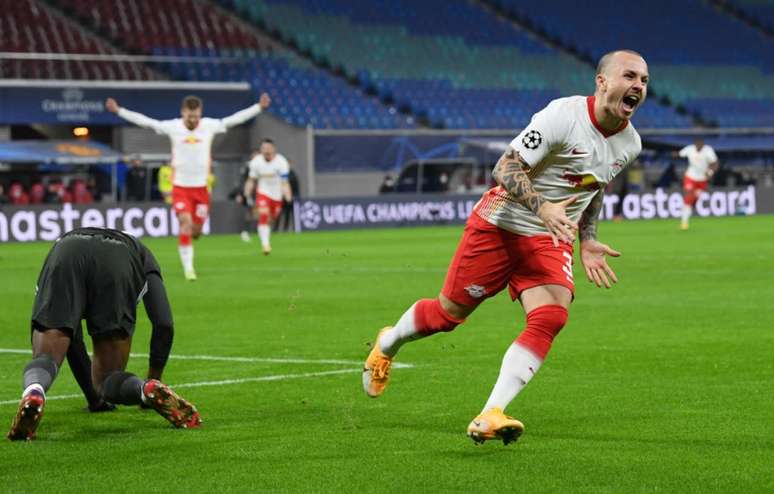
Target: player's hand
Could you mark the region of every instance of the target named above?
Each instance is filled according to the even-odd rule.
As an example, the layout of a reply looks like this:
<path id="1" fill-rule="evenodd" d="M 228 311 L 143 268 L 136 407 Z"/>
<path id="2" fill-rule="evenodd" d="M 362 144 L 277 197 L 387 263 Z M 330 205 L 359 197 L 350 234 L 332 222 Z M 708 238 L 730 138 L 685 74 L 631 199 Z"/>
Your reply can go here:
<path id="1" fill-rule="evenodd" d="M 620 252 L 614 250 L 607 245 L 594 240 L 586 240 L 581 242 L 580 248 L 581 254 L 581 261 L 584 267 L 588 281 L 595 283 L 597 287 L 602 287 L 611 288 L 612 284 L 617 282 L 618 280 L 614 272 L 607 263 L 605 256 L 620 257 Z"/>
<path id="2" fill-rule="evenodd" d="M 557 203 L 547 201 L 542 204 L 537 213 L 537 215 L 546 226 L 552 238 L 554 246 L 558 248 L 559 242 L 563 242 L 571 244 L 574 242 L 575 236 L 578 229 L 578 225 L 566 216 L 565 209 L 577 200 L 577 196 L 573 196 L 565 200 Z"/>
<path id="3" fill-rule="evenodd" d="M 259 106 L 260 104 L 262 110 L 266 110 L 270 105 L 271 104 L 271 100 L 270 96 L 266 93 L 262 93 L 259 99 Z"/>
<path id="4" fill-rule="evenodd" d="M 116 113 L 118 112 L 120 107 L 119 106 L 117 102 L 114 98 L 107 98 L 105 102 L 105 106 L 106 110 L 112 113 Z"/>

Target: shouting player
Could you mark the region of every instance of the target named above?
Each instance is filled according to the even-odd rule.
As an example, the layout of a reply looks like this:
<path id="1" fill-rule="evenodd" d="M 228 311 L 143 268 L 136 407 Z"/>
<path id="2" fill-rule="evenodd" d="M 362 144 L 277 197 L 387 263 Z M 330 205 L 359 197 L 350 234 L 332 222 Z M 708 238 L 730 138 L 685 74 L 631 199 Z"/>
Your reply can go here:
<path id="1" fill-rule="evenodd" d="M 95 387 L 105 402 L 129 405 L 145 404 L 153 408 L 176 427 L 197 427 L 200 421 L 197 409 L 160 381 L 152 378 L 145 381 L 126 371 L 136 319 L 136 306 L 142 298 L 154 326 L 171 317 L 158 263 L 150 251 L 134 237 L 116 230 L 93 228 L 79 228 L 67 233 L 54 244 L 45 261 L 39 276 L 31 321 L 33 358 L 25 367 L 23 376 L 24 386 L 23 395 L 7 437 L 12 440 L 32 440 L 35 436 L 45 408 L 46 393 L 56 377 L 82 319 L 86 319 L 88 332 L 93 340 L 93 359 L 91 370 Z"/>
<path id="2" fill-rule="evenodd" d="M 264 255 L 269 255 L 271 251 L 270 238 L 271 228 L 282 210 L 283 204 L 283 197 L 286 202 L 292 202 L 292 192 L 288 181 L 289 165 L 285 157 L 277 152 L 274 142 L 267 138 L 262 141 L 259 152 L 249 163 L 249 174 L 245 184 L 245 196 L 250 198 L 255 189 L 255 213 L 258 219 L 257 231 L 261 242 Z"/>
<path id="3" fill-rule="evenodd" d="M 557 99 L 535 115 L 527 127 L 514 139 L 492 171 L 498 185 L 485 193 L 468 219 L 461 241 L 449 267 L 443 289 L 437 298 L 419 300 L 407 310 L 394 326 L 381 330 L 364 365 L 363 386 L 369 396 L 378 397 L 387 386 L 392 361 L 402 344 L 440 332 L 451 331 L 465 320 L 481 302 L 508 287 L 512 299 L 519 300 L 526 314 L 526 327 L 505 352 L 498 379 L 482 411 L 469 425 L 468 434 L 476 443 L 491 439 L 502 439 L 505 444 L 518 438 L 524 427 L 520 421 L 506 415 L 503 411 L 540 368 L 556 336 L 566 323 L 574 292 L 572 265 L 574 237 L 579 232 L 581 258 L 587 277 L 599 287 L 609 287 L 618 280 L 604 257 L 621 255 L 597 239 L 597 224 L 603 202 L 603 188 L 641 152 L 641 139 L 629 121 L 647 95 L 648 65 L 638 53 L 621 49 L 602 56 L 597 69 L 595 95 L 586 97 L 576 96 Z"/>
<path id="4" fill-rule="evenodd" d="M 172 203 L 180 224 L 179 233 L 179 252 L 186 280 L 195 281 L 193 240 L 199 237 L 209 213 L 210 197 L 207 188 L 207 182 L 211 166 L 211 147 L 214 136 L 251 119 L 270 106 L 271 100 L 265 93 L 260 96 L 259 102 L 230 116 L 220 119 L 202 118 L 203 103 L 198 97 L 188 96 L 182 101 L 181 118 L 159 121 L 121 107 L 113 98 L 107 98 L 105 105 L 107 110 L 136 125 L 154 130 L 157 134 L 169 136 L 171 143 L 173 178 Z"/>
<path id="5" fill-rule="evenodd" d="M 701 137 L 696 137 L 693 144 L 689 145 L 674 153 L 675 157 L 687 158 L 689 165 L 685 173 L 683 183 L 684 203 L 681 220 L 681 229 L 686 231 L 689 227 L 689 220 L 692 214 L 693 207 L 702 192 L 707 190 L 709 181 L 719 167 L 718 159 L 713 148 L 705 144 Z"/>

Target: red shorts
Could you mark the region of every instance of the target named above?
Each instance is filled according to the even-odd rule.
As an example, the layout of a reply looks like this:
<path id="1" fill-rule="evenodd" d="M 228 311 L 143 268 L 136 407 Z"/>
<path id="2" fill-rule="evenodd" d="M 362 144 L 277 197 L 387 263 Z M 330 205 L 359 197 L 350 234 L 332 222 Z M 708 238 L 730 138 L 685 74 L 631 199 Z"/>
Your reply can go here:
<path id="1" fill-rule="evenodd" d="M 694 180 L 685 175 L 683 183 L 683 187 L 686 193 L 691 193 L 697 191 L 706 191 L 708 188 L 708 180 L 700 181 Z"/>
<path id="2" fill-rule="evenodd" d="M 270 217 L 272 221 L 276 219 L 279 215 L 282 209 L 283 205 L 282 201 L 275 200 L 263 194 L 256 194 L 256 207 L 261 208 L 268 208 Z"/>
<path id="3" fill-rule="evenodd" d="M 194 223 L 200 225 L 204 224 L 209 214 L 210 196 L 206 186 L 202 187 L 189 187 L 173 186 L 172 193 L 172 205 L 177 215 L 187 212 L 191 214 Z"/>
<path id="4" fill-rule="evenodd" d="M 475 307 L 487 298 L 495 295 L 508 286 L 512 300 L 516 300 L 522 291 L 536 286 L 547 285 L 560 285 L 566 287 L 574 294 L 574 286 L 572 270 L 573 256 L 573 245 L 562 243 L 555 248 L 550 235 L 522 236 L 496 227 L 473 213 L 466 224 L 462 239 L 449 267 L 442 292 L 447 298 L 459 304 Z"/>

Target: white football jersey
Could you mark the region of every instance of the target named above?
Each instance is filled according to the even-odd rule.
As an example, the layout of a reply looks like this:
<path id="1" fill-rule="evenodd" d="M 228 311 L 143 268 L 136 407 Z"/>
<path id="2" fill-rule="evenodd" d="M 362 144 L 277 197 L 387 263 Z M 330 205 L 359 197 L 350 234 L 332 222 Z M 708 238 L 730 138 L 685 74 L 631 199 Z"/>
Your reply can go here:
<path id="1" fill-rule="evenodd" d="M 705 144 L 699 151 L 693 143 L 680 150 L 679 156 L 688 159 L 689 165 L 686 171 L 685 175 L 689 178 L 696 181 L 704 181 L 708 180 L 707 173 L 710 165 L 718 160 L 713 148 Z"/>
<path id="2" fill-rule="evenodd" d="M 181 118 L 161 121 L 153 119 L 142 114 L 121 108 L 117 115 L 139 126 L 152 129 L 158 134 L 168 136 L 171 143 L 171 165 L 173 169 L 173 185 L 185 187 L 203 187 L 207 185 L 207 179 L 211 169 L 211 148 L 214 137 L 220 133 L 225 133 L 229 128 L 242 123 L 257 115 L 261 110 L 261 106 L 257 104 L 223 119 L 201 118 L 197 127 L 190 131 L 184 124 Z"/>
<path id="3" fill-rule="evenodd" d="M 594 97 L 574 96 L 553 100 L 542 110 L 534 115 L 530 123 L 509 145 L 531 166 L 526 170 L 535 190 L 550 202 L 559 202 L 577 195 L 577 200 L 566 208 L 566 215 L 576 223 L 595 195 L 640 154 L 642 146 L 640 137 L 630 122 L 626 121 L 616 131 L 608 131 L 601 127 L 594 116 Z M 504 188 L 497 186 L 486 192 L 475 208 L 476 213 L 490 223 L 509 231 L 528 236 L 549 233 L 542 221 L 532 211 L 513 200 Z"/>
<path id="4" fill-rule="evenodd" d="M 273 200 L 282 201 L 282 190 L 281 186 L 283 181 L 287 180 L 289 172 L 289 163 L 283 155 L 277 153 L 271 161 L 267 162 L 262 154 L 258 153 L 249 163 L 249 177 L 258 180 L 257 193 L 265 195 Z"/>

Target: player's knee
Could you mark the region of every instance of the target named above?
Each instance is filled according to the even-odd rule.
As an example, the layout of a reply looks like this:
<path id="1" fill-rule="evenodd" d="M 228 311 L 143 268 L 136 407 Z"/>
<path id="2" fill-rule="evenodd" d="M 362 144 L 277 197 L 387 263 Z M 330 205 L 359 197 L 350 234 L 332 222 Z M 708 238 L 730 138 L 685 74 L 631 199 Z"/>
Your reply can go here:
<path id="1" fill-rule="evenodd" d="M 259 212 L 259 216 L 258 220 L 260 225 L 268 225 L 269 221 L 269 215 L 268 210 L 263 211 L 265 212 Z"/>
<path id="2" fill-rule="evenodd" d="M 130 405 L 139 404 L 141 400 L 142 386 L 142 381 L 136 375 L 122 371 L 112 371 L 104 380 L 101 387 L 101 391 L 103 399 L 109 402 L 119 404 Z"/>
<path id="3" fill-rule="evenodd" d="M 531 311 L 527 314 L 527 327 L 517 338 L 516 342 L 530 350 L 541 358 L 545 358 L 556 336 L 566 324 L 568 317 L 568 312 L 565 307 L 558 305 L 543 305 Z"/>
<path id="4" fill-rule="evenodd" d="M 440 299 L 423 299 L 417 302 L 415 309 L 415 326 L 418 332 L 424 334 L 431 334 L 439 332 L 448 332 L 453 330 L 460 324 L 464 322 L 464 318 L 458 318 L 446 311 L 442 305 Z"/>

